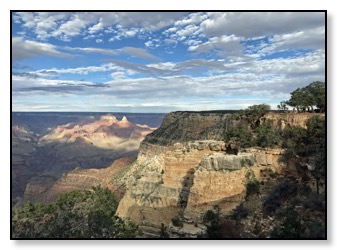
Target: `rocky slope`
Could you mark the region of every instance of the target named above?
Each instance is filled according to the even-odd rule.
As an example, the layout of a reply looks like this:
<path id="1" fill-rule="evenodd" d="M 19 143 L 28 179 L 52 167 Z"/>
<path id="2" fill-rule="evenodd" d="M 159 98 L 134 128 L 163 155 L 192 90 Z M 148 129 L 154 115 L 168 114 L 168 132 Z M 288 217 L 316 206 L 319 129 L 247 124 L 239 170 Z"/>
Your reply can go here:
<path id="1" fill-rule="evenodd" d="M 127 181 L 127 191 L 120 203 L 117 212 L 122 217 L 128 217 L 139 225 L 145 232 L 147 237 L 158 236 L 162 224 L 169 227 L 169 231 L 172 237 L 177 236 L 196 237 L 205 233 L 205 227 L 202 223 L 203 214 L 217 204 L 225 212 L 229 212 L 241 202 L 245 195 L 247 182 L 252 178 L 259 180 L 268 179 L 273 173 L 284 174 L 284 166 L 280 161 L 282 150 L 270 150 L 258 148 L 251 148 L 237 154 L 231 154 L 231 145 L 221 142 L 224 131 L 230 126 L 235 126 L 235 121 L 229 119 L 227 114 L 223 112 L 175 112 L 169 114 L 165 117 L 162 125 L 159 129 L 148 135 L 141 145 L 137 160 Z M 310 114 L 297 120 L 291 116 L 286 117 L 282 114 L 266 114 L 266 118 L 275 119 L 275 126 L 286 122 L 290 125 L 304 125 Z M 172 218 L 181 217 L 184 222 L 182 227 L 174 227 L 171 222 Z M 288 165 L 287 171 L 293 171 Z"/>
<path id="2" fill-rule="evenodd" d="M 21 196 L 24 191 L 26 184 L 34 175 L 39 169 L 34 168 L 34 155 L 37 151 L 38 137 L 32 132 L 28 130 L 23 127 L 17 126 L 13 126 L 11 131 L 12 143 L 11 148 L 12 146 L 12 193 L 13 197 Z"/>
<path id="3" fill-rule="evenodd" d="M 118 186 L 110 181 L 132 163 L 136 159 L 133 157 L 124 157 L 114 161 L 115 162 L 110 167 L 98 169 L 95 168 L 87 169 L 78 168 L 62 175 L 62 177 L 57 180 L 53 179 L 51 181 L 47 179 L 53 177 L 40 176 L 39 180 L 40 186 L 37 181 L 32 183 L 28 183 L 25 191 L 25 195 L 24 199 L 34 202 L 47 203 L 55 202 L 60 194 L 76 190 L 88 190 L 95 186 L 101 185 L 110 189 L 113 190 L 119 201 L 124 194 L 125 189 Z"/>

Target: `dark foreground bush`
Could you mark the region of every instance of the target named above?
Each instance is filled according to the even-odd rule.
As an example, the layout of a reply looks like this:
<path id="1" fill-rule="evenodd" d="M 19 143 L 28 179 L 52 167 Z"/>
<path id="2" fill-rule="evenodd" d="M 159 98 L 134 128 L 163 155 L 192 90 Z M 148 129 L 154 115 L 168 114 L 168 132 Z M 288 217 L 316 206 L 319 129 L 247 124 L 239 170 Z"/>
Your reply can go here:
<path id="1" fill-rule="evenodd" d="M 283 202 L 291 196 L 295 196 L 297 193 L 297 185 L 294 181 L 288 180 L 286 180 L 278 185 L 273 189 L 272 190 L 264 201 L 263 204 L 264 210 L 268 213 L 276 212 L 274 211 L 281 206 Z"/>

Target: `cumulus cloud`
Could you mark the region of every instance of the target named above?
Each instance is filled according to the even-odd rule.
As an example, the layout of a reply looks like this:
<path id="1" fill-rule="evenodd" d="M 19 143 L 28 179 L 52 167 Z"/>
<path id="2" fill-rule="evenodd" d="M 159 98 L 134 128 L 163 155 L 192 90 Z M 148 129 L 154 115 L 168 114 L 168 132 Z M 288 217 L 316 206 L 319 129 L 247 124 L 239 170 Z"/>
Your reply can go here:
<path id="1" fill-rule="evenodd" d="M 93 34 L 97 32 L 102 30 L 104 28 L 104 24 L 102 22 L 102 18 L 100 18 L 100 21 L 96 24 L 91 27 L 88 28 L 88 33 Z"/>
<path id="2" fill-rule="evenodd" d="M 22 23 L 24 27 L 32 29 L 38 39 L 46 39 L 50 37 L 54 37 L 64 41 L 69 41 L 74 37 L 85 33 L 94 34 L 105 29 L 109 31 L 113 25 L 119 25 L 124 32 L 121 36 L 130 37 L 134 37 L 140 30 L 155 31 L 173 24 L 175 20 L 180 18 L 187 13 L 179 12 L 106 12 L 91 12 L 87 13 L 81 12 L 77 13 L 63 12 L 18 12 L 13 15 L 16 23 Z M 127 29 L 131 27 L 136 27 L 133 29 Z"/>
<path id="3" fill-rule="evenodd" d="M 258 12 L 164 13 L 125 13 L 121 12 L 101 13 L 92 12 L 86 13 L 35 13 L 26 12 L 13 14 L 15 25 L 22 28 L 15 33 L 12 41 L 13 49 L 12 53 L 14 61 L 37 57 L 41 55 L 61 58 L 73 56 L 71 64 L 43 68 L 31 65 L 39 70 L 17 67 L 12 77 L 13 100 L 21 106 L 42 94 L 45 100 L 65 94 L 64 102 L 70 107 L 79 107 L 70 102 L 79 99 L 85 99 L 88 105 L 106 109 L 116 107 L 138 111 L 159 110 L 157 111 L 214 109 L 225 108 L 243 108 L 253 104 L 265 102 L 275 107 L 280 100 L 289 98 L 289 93 L 298 87 L 302 87 L 313 81 L 325 81 L 325 22 L 324 13 L 305 12 L 277 13 Z M 46 107 L 42 101 L 34 105 L 42 110 Z M 58 41 L 52 44 L 55 38 L 67 42 L 62 47 Z M 83 39 L 83 43 L 79 42 L 73 43 L 74 38 Z M 49 42 L 45 41 L 50 38 L 54 38 Z M 40 39 L 45 42 L 36 42 Z"/>
<path id="4" fill-rule="evenodd" d="M 52 36 L 54 37 L 58 37 L 62 40 L 66 41 L 70 41 L 72 36 L 73 37 L 79 35 L 83 29 L 84 28 L 87 26 L 87 21 L 80 18 L 75 14 L 76 15 L 72 16 L 70 20 L 60 25 L 58 29 L 52 32 Z"/>
<path id="5" fill-rule="evenodd" d="M 152 41 L 148 41 L 144 43 L 146 47 L 152 47 L 154 45 Z"/>
<path id="6" fill-rule="evenodd" d="M 176 26 L 181 26 L 193 24 L 198 24 L 202 22 L 203 20 L 207 19 L 207 15 L 204 13 L 192 13 L 187 16 L 187 17 L 177 21 L 173 24 Z"/>

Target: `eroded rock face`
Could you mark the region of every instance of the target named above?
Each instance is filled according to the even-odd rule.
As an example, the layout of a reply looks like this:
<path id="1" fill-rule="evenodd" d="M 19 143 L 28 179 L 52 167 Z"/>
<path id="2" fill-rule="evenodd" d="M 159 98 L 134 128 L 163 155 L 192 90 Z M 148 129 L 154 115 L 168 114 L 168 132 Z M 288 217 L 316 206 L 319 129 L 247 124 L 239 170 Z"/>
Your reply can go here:
<path id="1" fill-rule="evenodd" d="M 219 171 L 223 170 L 224 171 L 229 170 L 227 171 L 239 170 L 243 167 L 247 165 L 250 166 L 254 165 L 255 161 L 254 154 L 244 153 L 237 155 L 229 155 L 222 153 L 214 153 L 205 157 L 204 157 L 200 163 L 200 166 L 196 169 L 204 169 L 208 171 Z"/>
<path id="2" fill-rule="evenodd" d="M 176 216 L 180 210 L 180 197 L 183 187 L 184 179 L 189 173 L 190 169 L 194 169 L 200 162 L 206 152 L 211 153 L 209 149 L 202 152 L 196 149 L 190 149 L 190 153 L 183 153 L 184 148 L 175 150 L 175 146 L 167 147 L 158 146 L 150 144 L 142 143 L 142 149 L 138 157 L 137 163 L 141 165 L 141 171 L 135 175 L 133 179 L 130 179 L 127 185 L 127 191 L 124 197 L 121 201 L 117 213 L 123 217 L 127 217 L 141 225 L 153 224 L 158 227 L 161 223 L 168 224 L 172 217 Z"/>
<path id="3" fill-rule="evenodd" d="M 222 142 L 224 130 L 234 126 L 236 121 L 230 120 L 227 114 L 221 113 L 174 112 L 166 116 L 162 125 L 159 129 L 148 135 L 141 145 L 138 156 L 136 167 L 135 176 L 128 180 L 126 193 L 117 210 L 117 214 L 122 217 L 128 217 L 139 225 L 146 233 L 151 231 L 151 235 L 158 231 L 162 223 L 170 229 L 173 235 L 181 233 L 190 237 L 196 237 L 204 231 L 202 225 L 202 217 L 206 211 L 212 209 L 214 205 L 219 205 L 224 213 L 229 212 L 239 204 L 245 196 L 248 173 L 258 180 L 264 180 L 268 175 L 276 172 L 282 173 L 284 166 L 280 159 L 283 152 L 279 149 L 250 148 L 240 152 L 233 143 L 227 143 Z M 180 228 L 172 226 L 171 219 L 179 215 L 184 218 L 184 225 Z M 276 120 L 276 127 L 280 119 L 279 115 L 270 117 Z M 301 123 L 294 120 L 291 125 L 303 125 L 304 119 Z"/>
<path id="4" fill-rule="evenodd" d="M 321 113 L 320 114 L 316 113 L 302 113 L 292 112 L 280 113 L 270 112 L 266 114 L 260 119 L 262 123 L 267 120 L 272 121 L 273 125 L 276 127 L 283 129 L 287 126 L 299 126 L 305 128 L 306 128 L 306 124 L 308 120 L 309 119 L 314 116 L 320 115 L 321 116 L 325 116 L 325 114 Z"/>
<path id="5" fill-rule="evenodd" d="M 224 129 L 228 128 L 234 125 L 235 121 L 228 119 L 229 115 L 226 111 L 210 111 L 208 112 L 173 112 L 166 115 L 160 128 L 147 136 L 145 140 L 149 143 L 165 146 L 172 145 L 175 143 L 185 143 L 190 141 L 203 140 L 211 140 L 222 141 Z"/>
<path id="6" fill-rule="evenodd" d="M 278 172 L 275 162 L 280 156 L 279 152 L 256 150 L 252 149 L 251 152 L 244 152 L 237 155 L 229 154 L 212 146 L 224 144 L 220 141 L 202 141 L 203 149 L 195 147 L 200 141 L 184 144 L 175 144 L 171 146 L 159 146 L 151 144 L 143 143 L 137 162 L 139 171 L 128 181 L 126 193 L 119 205 L 117 212 L 119 216 L 128 218 L 140 225 L 143 230 L 147 231 L 151 228 L 160 228 L 162 222 L 166 226 L 171 226 L 171 218 L 182 214 L 191 220 L 190 226 L 184 225 L 184 234 L 188 234 L 185 229 L 202 222 L 202 215 L 216 204 L 220 206 L 224 212 L 228 212 L 237 206 L 245 195 L 246 176 L 248 171 L 253 171 L 256 177 L 259 178 L 261 169 L 268 168 Z M 193 228 L 193 232 L 200 234 L 200 228 Z"/>

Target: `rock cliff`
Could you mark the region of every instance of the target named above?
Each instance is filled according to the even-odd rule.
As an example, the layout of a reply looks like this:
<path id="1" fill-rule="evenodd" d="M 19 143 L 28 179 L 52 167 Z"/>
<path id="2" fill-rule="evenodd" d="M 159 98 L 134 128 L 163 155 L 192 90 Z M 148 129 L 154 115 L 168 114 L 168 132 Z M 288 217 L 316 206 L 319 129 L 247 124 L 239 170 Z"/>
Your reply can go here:
<path id="1" fill-rule="evenodd" d="M 202 218 L 204 213 L 215 205 L 219 205 L 224 212 L 229 212 L 241 202 L 245 195 L 248 176 L 254 176 L 257 180 L 262 180 L 275 172 L 282 173 L 284 166 L 280 161 L 282 150 L 277 149 L 271 150 L 256 148 L 251 148 L 237 154 L 230 154 L 227 146 L 222 140 L 224 130 L 231 126 L 235 126 L 235 121 L 229 119 L 228 113 L 220 112 L 174 112 L 166 116 L 161 127 L 148 135 L 141 145 L 133 173 L 126 182 L 127 190 L 119 205 L 117 212 L 119 216 L 128 218 L 140 225 L 148 237 L 154 236 L 159 234 L 161 224 L 168 226 L 171 233 L 191 237 L 196 237 L 204 232 L 205 228 L 202 224 Z M 177 228 L 172 225 L 171 219 L 178 216 L 182 217 L 184 222 L 182 228 Z M 298 125 L 305 124 L 305 121 L 295 122 L 290 125 Z M 276 126 L 280 121 L 273 116 L 276 120 Z"/>
<path id="2" fill-rule="evenodd" d="M 233 125 L 236 122 L 228 119 L 229 115 L 226 111 L 206 111 L 204 112 L 173 112 L 166 115 L 160 128 L 149 134 L 146 138 L 146 142 L 153 144 L 162 145 L 164 146 L 171 145 L 178 142 L 180 143 L 199 140 L 223 140 L 223 133 L 225 128 Z"/>

